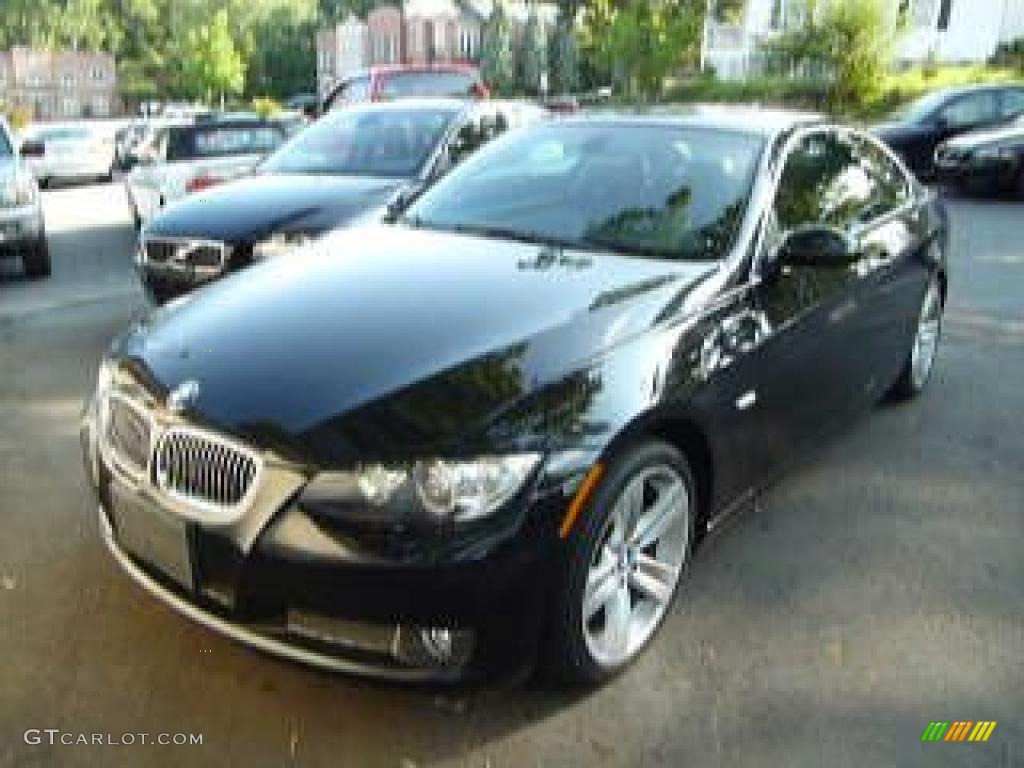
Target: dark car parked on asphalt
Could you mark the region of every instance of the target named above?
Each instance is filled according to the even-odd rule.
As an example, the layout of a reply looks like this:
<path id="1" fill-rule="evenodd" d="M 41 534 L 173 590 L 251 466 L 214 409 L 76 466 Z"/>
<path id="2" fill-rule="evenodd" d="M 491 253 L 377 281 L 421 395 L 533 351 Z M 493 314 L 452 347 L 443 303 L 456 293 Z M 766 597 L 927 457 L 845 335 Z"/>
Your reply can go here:
<path id="1" fill-rule="evenodd" d="M 985 85 L 946 89 L 933 92 L 919 99 L 894 116 L 890 121 L 874 127 L 874 133 L 891 147 L 919 177 L 927 179 L 933 176 L 935 151 L 940 144 L 963 133 L 1004 125 L 1024 113 L 1024 84 Z"/>
<path id="2" fill-rule="evenodd" d="M 823 432 L 888 394 L 909 398 L 926 387 L 935 359 L 947 286 L 947 222 L 941 203 L 874 139 L 855 130 L 788 113 L 697 110 L 671 116 L 615 116 L 542 122 L 489 144 L 426 192 L 395 225 L 337 232 L 288 259 L 259 265 L 156 312 L 116 340 L 103 363 L 82 430 L 88 476 L 98 492 L 102 533 L 115 560 L 144 588 L 195 621 L 259 649 L 322 667 L 405 680 L 450 679 L 539 658 L 546 672 L 567 680 L 601 682 L 637 657 L 661 625 L 702 534 L 739 509 L 799 451 L 819 445 Z"/>
<path id="3" fill-rule="evenodd" d="M 969 133 L 943 143 L 937 148 L 935 160 L 936 173 L 939 179 L 965 191 L 981 193 L 1010 193 L 1024 199 L 1024 116 L 1001 128 Z"/>
<path id="4" fill-rule="evenodd" d="M 396 103 L 363 105 L 326 115 L 263 162 L 254 174 L 198 196 L 189 196 L 161 212 L 141 233 L 138 265 L 144 286 L 152 300 L 159 304 L 227 273 L 285 252 L 313 237 L 371 215 L 382 218 L 390 204 L 396 211 L 478 148 L 505 131 L 547 117 L 542 108 L 522 102 L 491 101 L 475 103 L 453 100 L 418 100 Z"/>

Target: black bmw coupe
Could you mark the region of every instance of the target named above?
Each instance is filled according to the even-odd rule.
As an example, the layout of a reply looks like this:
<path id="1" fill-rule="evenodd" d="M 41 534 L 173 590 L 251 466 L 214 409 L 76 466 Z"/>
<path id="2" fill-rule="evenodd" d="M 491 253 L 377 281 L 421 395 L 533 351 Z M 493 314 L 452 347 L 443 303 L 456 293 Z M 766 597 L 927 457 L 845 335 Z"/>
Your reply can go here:
<path id="1" fill-rule="evenodd" d="M 103 363 L 82 429 L 87 472 L 98 493 L 102 534 L 115 560 L 143 588 L 192 620 L 264 651 L 322 667 L 401 680 L 446 680 L 539 660 L 544 672 L 569 681 L 600 682 L 624 667 L 649 644 L 683 586 L 693 552 L 711 526 L 745 505 L 794 455 L 843 420 L 884 397 L 909 398 L 925 389 L 935 361 L 947 288 L 947 224 L 941 206 L 874 137 L 815 118 L 782 113 L 698 110 L 674 115 L 612 115 L 543 123 L 495 141 L 430 189 L 395 226 L 339 231 L 287 260 L 264 263 L 160 309 L 116 340 Z"/>

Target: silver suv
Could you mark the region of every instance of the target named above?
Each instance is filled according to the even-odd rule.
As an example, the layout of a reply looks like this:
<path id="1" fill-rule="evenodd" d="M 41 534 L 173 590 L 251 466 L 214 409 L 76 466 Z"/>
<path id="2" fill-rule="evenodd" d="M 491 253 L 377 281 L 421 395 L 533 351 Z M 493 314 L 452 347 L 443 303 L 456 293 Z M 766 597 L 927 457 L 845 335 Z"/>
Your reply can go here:
<path id="1" fill-rule="evenodd" d="M 20 144 L 13 136 L 6 122 L 0 117 L 0 258 L 21 256 L 28 277 L 44 277 L 50 274 L 51 268 L 39 190 L 36 180 L 23 161 L 23 157 L 40 157 L 44 151 L 42 144 L 27 141 Z"/>

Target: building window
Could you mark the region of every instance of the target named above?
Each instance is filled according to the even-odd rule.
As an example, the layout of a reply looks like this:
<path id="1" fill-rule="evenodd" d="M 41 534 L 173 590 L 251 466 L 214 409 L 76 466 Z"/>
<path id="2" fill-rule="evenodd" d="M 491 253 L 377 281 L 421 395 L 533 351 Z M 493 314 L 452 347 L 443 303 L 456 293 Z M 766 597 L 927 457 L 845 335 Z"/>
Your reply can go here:
<path id="1" fill-rule="evenodd" d="M 952 11 L 952 0 L 941 0 L 938 23 L 938 30 L 943 31 L 948 30 Z"/>

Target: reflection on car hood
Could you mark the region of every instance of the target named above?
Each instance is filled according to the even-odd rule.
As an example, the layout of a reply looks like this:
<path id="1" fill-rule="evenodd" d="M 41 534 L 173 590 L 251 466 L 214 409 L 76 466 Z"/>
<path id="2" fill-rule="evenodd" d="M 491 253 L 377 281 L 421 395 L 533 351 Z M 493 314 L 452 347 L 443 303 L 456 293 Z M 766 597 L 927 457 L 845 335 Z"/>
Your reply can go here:
<path id="1" fill-rule="evenodd" d="M 274 233 L 316 234 L 338 227 L 367 212 L 385 205 L 404 182 L 398 179 L 347 176 L 260 174 L 221 185 L 187 196 L 155 217 L 146 229 L 149 234 L 173 237 L 196 237 L 232 243 L 254 243 Z"/>
<path id="2" fill-rule="evenodd" d="M 946 142 L 947 146 L 958 149 L 974 149 L 989 144 L 1006 142 L 1011 143 L 1024 143 L 1024 124 L 1017 123 L 1012 125 L 997 129 L 974 132 L 957 137 Z"/>
<path id="3" fill-rule="evenodd" d="M 157 312 L 120 340 L 113 349 L 159 397 L 191 378 L 201 386 L 196 408 L 203 420 L 247 439 L 309 461 L 338 464 L 356 456 L 362 460 L 420 446 L 449 444 L 496 412 L 655 323 L 659 314 L 683 289 L 711 271 L 708 264 L 681 264 L 423 231 L 380 227 L 337 232 L 285 259 L 270 261 L 217 282 L 190 298 Z"/>

